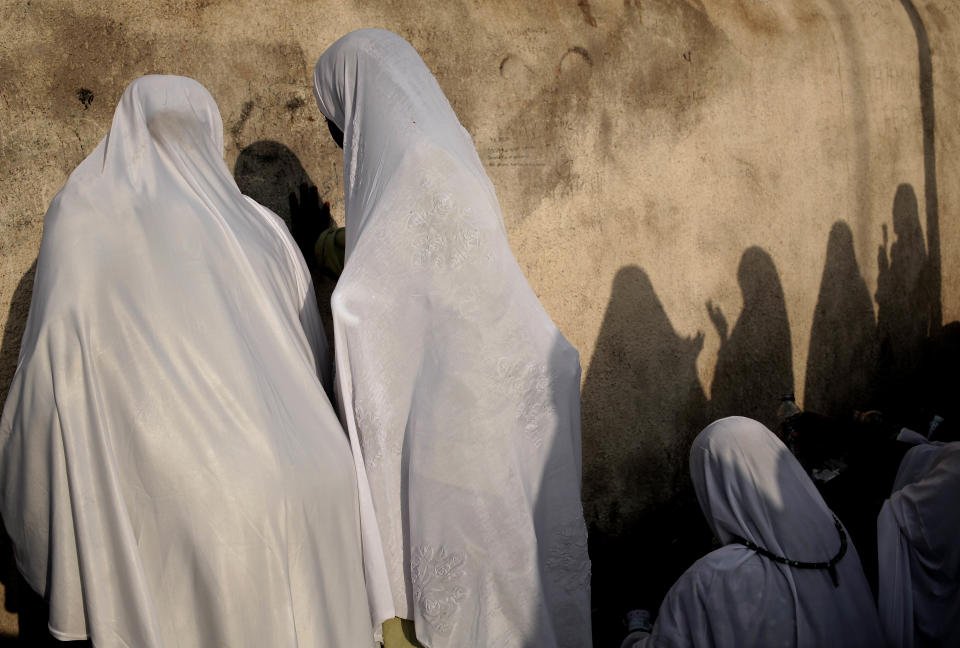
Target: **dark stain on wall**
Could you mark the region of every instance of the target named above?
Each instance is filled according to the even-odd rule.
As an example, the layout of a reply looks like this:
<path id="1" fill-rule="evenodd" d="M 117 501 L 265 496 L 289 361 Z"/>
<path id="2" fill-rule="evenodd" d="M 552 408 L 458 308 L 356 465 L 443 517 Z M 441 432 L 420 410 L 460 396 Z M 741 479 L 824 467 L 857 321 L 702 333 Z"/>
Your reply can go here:
<path id="1" fill-rule="evenodd" d="M 578 5 L 577 5 L 581 12 L 586 23 L 592 27 L 598 27 L 597 19 L 593 16 L 590 4 L 588 0 L 579 0 Z"/>
<path id="2" fill-rule="evenodd" d="M 230 128 L 230 134 L 235 140 L 240 137 L 254 107 L 254 101 L 248 100 L 242 105 L 239 117 Z"/>
<path id="3" fill-rule="evenodd" d="M 88 109 L 94 100 L 95 96 L 93 92 L 87 88 L 80 88 L 75 91 L 77 98 L 84 107 L 85 110 Z"/>
<path id="4" fill-rule="evenodd" d="M 589 65 L 592 66 L 593 62 L 588 51 L 584 47 L 578 46 L 574 46 L 569 48 L 565 54 L 561 58 L 557 68 L 557 74 L 560 74 L 564 67 L 564 63 L 570 55 L 576 55 L 578 56 Z"/>
<path id="5" fill-rule="evenodd" d="M 285 103 L 284 106 L 287 110 L 293 113 L 302 108 L 306 105 L 306 101 L 302 97 L 298 96 L 294 96 Z"/>
<path id="6" fill-rule="evenodd" d="M 712 24 L 704 12 L 688 2 L 679 2 L 645 7 L 643 23 L 638 10 L 625 6 L 608 33 L 597 39 L 568 44 L 557 54 L 558 62 L 548 82 L 538 84 L 538 91 L 530 95 L 498 130 L 497 139 L 503 142 L 542 142 L 547 145 L 538 154 L 540 164 L 517 168 L 514 182 L 525 189 L 517 196 L 518 204 L 504 215 L 508 223 L 521 221 L 545 199 L 559 191 L 571 194 L 582 191 L 591 178 L 579 177 L 568 142 L 582 132 L 597 134 L 597 158 L 607 159 L 618 144 L 610 129 L 613 119 L 604 115 L 610 95 L 621 98 L 617 103 L 634 116 L 638 124 L 649 123 L 661 116 L 684 133 L 700 123 L 704 109 L 718 92 L 724 92 L 741 71 L 740 57 L 724 33 Z M 638 56 L 648 56 L 643 65 L 625 64 Z M 501 59 L 501 72 L 512 64 L 512 55 Z"/>

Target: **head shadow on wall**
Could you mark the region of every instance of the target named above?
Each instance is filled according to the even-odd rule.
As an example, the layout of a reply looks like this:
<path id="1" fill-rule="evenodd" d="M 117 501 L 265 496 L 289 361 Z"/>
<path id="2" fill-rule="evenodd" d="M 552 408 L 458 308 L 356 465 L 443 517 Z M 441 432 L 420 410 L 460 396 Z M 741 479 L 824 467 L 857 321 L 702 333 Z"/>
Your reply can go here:
<path id="1" fill-rule="evenodd" d="M 931 316 L 933 299 L 931 271 L 919 217 L 918 203 L 913 187 L 908 184 L 900 184 L 895 193 L 892 212 L 893 240 L 889 241 L 887 227 L 883 225 L 883 243 L 878 250 L 877 303 L 877 334 L 879 349 L 879 373 L 877 383 L 877 401 L 885 403 L 888 409 L 902 410 L 909 402 L 917 403 L 919 394 L 916 390 L 916 380 L 921 365 L 923 348 L 931 329 Z"/>
<path id="2" fill-rule="evenodd" d="M 711 419 L 734 415 L 745 416 L 759 421 L 770 429 L 776 429 L 776 412 L 781 396 L 793 391 L 792 347 L 785 298 L 776 266 L 768 253 L 759 247 L 750 247 L 742 255 L 737 274 L 743 302 L 741 313 L 728 335 L 729 326 L 722 310 L 708 301 L 705 308 L 721 340 L 711 388 Z"/>
<path id="3" fill-rule="evenodd" d="M 302 184 L 312 185 L 311 180 L 296 154 L 286 146 L 278 142 L 269 140 L 262 140 L 253 143 L 242 149 L 237 158 L 234 168 L 234 177 L 241 192 L 280 216 L 290 230 L 291 216 L 289 196 L 297 191 Z"/>
<path id="4" fill-rule="evenodd" d="M 843 417 L 849 415 L 851 408 L 862 408 L 871 400 L 877 375 L 877 337 L 873 301 L 857 263 L 852 230 L 845 221 L 837 221 L 832 227 L 828 238 L 825 263 L 812 323 L 806 370 L 803 409 L 833 417 Z"/>
<path id="5" fill-rule="evenodd" d="M 315 186 L 295 153 L 281 142 L 262 140 L 253 143 L 242 149 L 237 158 L 234 168 L 234 178 L 241 192 L 272 211 L 283 219 L 288 229 L 292 231 L 291 199 L 296 198 L 302 186 L 311 187 Z M 333 349 L 333 325 L 330 304 L 330 297 L 336 285 L 335 281 L 317 271 L 312 275 L 319 308 L 328 342 L 329 348 Z M 322 223 L 321 230 L 333 224 Z"/>

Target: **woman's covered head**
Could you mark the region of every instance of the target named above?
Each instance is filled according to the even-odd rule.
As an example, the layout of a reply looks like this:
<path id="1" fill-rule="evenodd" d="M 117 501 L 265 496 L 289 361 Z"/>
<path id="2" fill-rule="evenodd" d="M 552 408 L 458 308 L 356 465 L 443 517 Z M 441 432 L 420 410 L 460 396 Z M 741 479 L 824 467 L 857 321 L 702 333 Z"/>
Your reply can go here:
<path id="1" fill-rule="evenodd" d="M 159 142 L 212 149 L 221 157 L 223 149 L 223 131 L 221 117 L 215 101 L 208 91 L 197 81 L 184 77 L 165 75 L 149 75 L 137 79 L 130 83 L 122 96 L 120 108 L 133 108 L 122 112 L 130 118 L 143 120 L 152 138 Z"/>
<path id="2" fill-rule="evenodd" d="M 701 508 L 714 534 L 725 544 L 743 538 L 777 553 L 799 560 L 817 561 L 829 559 L 835 551 L 836 535 L 831 514 L 802 467 L 779 439 L 762 424 L 752 419 L 734 416 L 719 420 L 706 427 L 694 440 L 690 453 L 691 476 Z"/>

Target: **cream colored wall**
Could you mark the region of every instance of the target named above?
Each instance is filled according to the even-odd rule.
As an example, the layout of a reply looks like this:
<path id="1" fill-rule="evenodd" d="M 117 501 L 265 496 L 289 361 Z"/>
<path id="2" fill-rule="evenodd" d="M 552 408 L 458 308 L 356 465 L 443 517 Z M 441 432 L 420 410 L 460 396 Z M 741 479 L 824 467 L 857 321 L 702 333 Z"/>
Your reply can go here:
<path id="1" fill-rule="evenodd" d="M 932 146 L 925 154 L 918 41 L 907 0 L 784 0 L 776 3 L 729 0 L 566 2 L 315 2 L 279 0 L 275 3 L 171 0 L 167 2 L 3 0 L 0 4 L 0 306 L 3 346 L 0 356 L 0 394 L 7 391 L 29 302 L 31 267 L 39 247 L 44 210 L 70 172 L 107 132 L 114 106 L 127 82 L 144 73 L 171 73 L 195 77 L 211 91 L 222 111 L 229 167 L 247 146 L 267 139 L 285 145 L 300 162 L 254 158 L 254 170 L 272 163 L 281 177 L 312 180 L 343 222 L 340 162 L 311 95 L 312 64 L 327 45 L 348 30 L 368 26 L 389 28 L 410 40 L 431 68 L 475 142 L 498 193 L 514 250 L 527 277 L 561 330 L 580 352 L 584 373 L 584 457 L 586 514 L 598 528 L 615 535 L 624 521 L 669 498 L 682 486 L 687 442 L 709 417 L 744 410 L 773 417 L 776 394 L 793 388 L 803 404 L 813 320 L 821 295 L 829 232 L 839 220 L 849 226 L 857 269 L 870 296 L 876 294 L 883 225 L 895 242 L 892 213 L 897 186 L 909 183 L 917 197 L 919 222 L 928 238 L 929 197 L 937 196 L 943 323 L 960 319 L 957 154 L 960 7 L 953 0 L 915 1 L 932 53 Z M 708 313 L 707 302 L 719 308 L 731 333 L 742 315 L 744 323 L 727 382 L 761 386 L 747 395 L 713 383 L 722 341 Z M 742 260 L 761 293 L 755 312 L 746 314 L 737 272 Z M 261 184 L 259 190 L 283 212 L 286 190 Z M 782 286 L 787 322 L 776 311 L 776 285 Z"/>

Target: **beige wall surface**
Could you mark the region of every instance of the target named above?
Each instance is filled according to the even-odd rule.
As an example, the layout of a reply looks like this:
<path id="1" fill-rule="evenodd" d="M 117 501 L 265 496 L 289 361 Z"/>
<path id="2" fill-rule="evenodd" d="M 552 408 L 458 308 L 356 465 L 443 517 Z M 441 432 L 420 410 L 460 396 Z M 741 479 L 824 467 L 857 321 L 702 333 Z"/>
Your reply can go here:
<path id="1" fill-rule="evenodd" d="M 686 458 L 690 440 L 712 417 L 746 413 L 774 426 L 778 396 L 793 390 L 802 406 L 835 415 L 906 393 L 892 376 L 914 376 L 921 352 L 944 337 L 943 326 L 960 318 L 958 127 L 960 7 L 954 0 L 595 0 L 525 2 L 450 0 L 229 2 L 225 0 L 0 0 L 0 397 L 4 397 L 16 365 L 45 209 L 74 167 L 103 139 L 124 86 L 143 73 L 193 76 L 211 91 L 223 114 L 227 162 L 245 191 L 286 216 L 286 194 L 304 180 L 316 184 L 342 224 L 341 162 L 311 95 L 312 65 L 328 44 L 356 27 L 384 27 L 405 36 L 421 54 L 474 140 L 500 198 L 513 249 L 532 286 L 564 334 L 580 352 L 583 369 L 584 500 L 594 551 L 597 620 L 606 623 L 634 585 L 610 576 L 618 567 L 594 548 L 615 545 L 642 565 L 658 561 L 690 519 L 650 515 L 687 495 Z M 668 585 L 691 560 L 679 550 L 663 578 Z"/>

